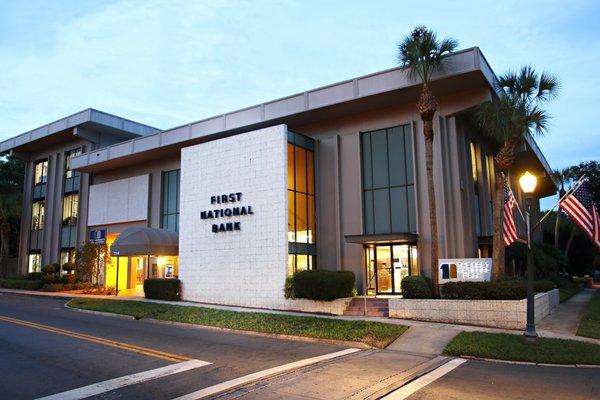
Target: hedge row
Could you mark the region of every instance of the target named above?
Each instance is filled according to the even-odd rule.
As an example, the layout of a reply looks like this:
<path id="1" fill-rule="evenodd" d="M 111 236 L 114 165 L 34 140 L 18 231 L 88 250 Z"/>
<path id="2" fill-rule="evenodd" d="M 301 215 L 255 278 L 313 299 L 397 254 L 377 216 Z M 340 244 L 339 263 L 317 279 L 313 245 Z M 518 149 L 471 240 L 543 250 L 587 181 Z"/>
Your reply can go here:
<path id="1" fill-rule="evenodd" d="M 144 289 L 145 297 L 149 299 L 153 299 L 173 301 L 177 301 L 181 300 L 181 283 L 179 279 L 165 278 L 166 279 L 155 278 L 153 279 L 146 279 L 144 282 Z"/>
<path id="2" fill-rule="evenodd" d="M 353 272 L 349 271 L 311 270 L 297 272 L 293 277 L 288 278 L 284 289 L 286 298 L 301 298 L 324 301 L 330 301 L 341 298 L 352 297 L 354 294 L 355 280 L 355 276 Z"/>
<path id="3" fill-rule="evenodd" d="M 401 282 L 401 286 L 403 298 L 410 299 L 428 299 L 433 298 L 433 287 L 431 279 L 429 277 L 419 276 L 405 276 Z"/>
<path id="4" fill-rule="evenodd" d="M 0 287 L 9 289 L 32 290 L 39 290 L 43 285 L 43 281 L 39 280 L 21 279 L 0 279 Z"/>
<path id="5" fill-rule="evenodd" d="M 496 282 L 451 282 L 441 285 L 441 298 L 446 299 L 485 300 L 518 300 L 526 298 L 527 294 L 527 284 L 526 280 L 518 279 L 502 280 Z M 556 288 L 554 282 L 546 280 L 534 281 L 534 292 L 546 292 Z"/>

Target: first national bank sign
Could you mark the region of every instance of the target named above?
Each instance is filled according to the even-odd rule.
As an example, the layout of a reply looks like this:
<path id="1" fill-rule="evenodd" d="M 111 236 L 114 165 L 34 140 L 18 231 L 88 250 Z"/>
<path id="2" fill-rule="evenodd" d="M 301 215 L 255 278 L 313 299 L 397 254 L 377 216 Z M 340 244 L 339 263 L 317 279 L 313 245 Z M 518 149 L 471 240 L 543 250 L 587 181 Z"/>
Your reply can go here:
<path id="1" fill-rule="evenodd" d="M 210 204 L 222 206 L 222 208 L 213 209 L 211 210 L 201 211 L 200 220 L 227 219 L 239 217 L 247 215 L 254 215 L 254 213 L 251 205 L 241 205 L 243 192 L 239 192 L 226 194 L 216 195 L 210 196 Z M 241 230 L 241 221 L 215 221 L 211 225 L 212 232 L 215 233 L 237 231 Z"/>

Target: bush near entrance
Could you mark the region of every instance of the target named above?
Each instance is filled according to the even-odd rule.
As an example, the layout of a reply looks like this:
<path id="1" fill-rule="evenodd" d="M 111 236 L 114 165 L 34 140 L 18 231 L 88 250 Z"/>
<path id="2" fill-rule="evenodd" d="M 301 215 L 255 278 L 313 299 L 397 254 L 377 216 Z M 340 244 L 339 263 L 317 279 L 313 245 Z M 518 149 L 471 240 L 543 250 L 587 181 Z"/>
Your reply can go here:
<path id="1" fill-rule="evenodd" d="M 310 270 L 309 270 L 296 273 L 293 277 L 293 281 L 285 283 L 293 287 L 293 293 L 295 298 L 303 298 L 315 300 L 330 301 L 341 298 L 352 297 L 355 283 L 355 276 L 353 272 L 349 271 Z"/>
<path id="2" fill-rule="evenodd" d="M 41 280 L 23 279 L 0 279 L 0 287 L 9 289 L 32 290 L 38 290 L 42 287 L 43 283 Z"/>
<path id="3" fill-rule="evenodd" d="M 149 299 L 165 300 L 172 301 L 177 301 L 181 300 L 181 283 L 179 279 L 166 278 L 162 279 L 153 278 L 144 280 L 144 289 L 145 297 Z"/>
<path id="4" fill-rule="evenodd" d="M 428 299 L 433 298 L 433 292 L 431 287 L 432 285 L 431 281 L 428 277 L 418 276 L 407 276 L 402 279 L 401 284 L 403 298 L 410 299 Z"/>

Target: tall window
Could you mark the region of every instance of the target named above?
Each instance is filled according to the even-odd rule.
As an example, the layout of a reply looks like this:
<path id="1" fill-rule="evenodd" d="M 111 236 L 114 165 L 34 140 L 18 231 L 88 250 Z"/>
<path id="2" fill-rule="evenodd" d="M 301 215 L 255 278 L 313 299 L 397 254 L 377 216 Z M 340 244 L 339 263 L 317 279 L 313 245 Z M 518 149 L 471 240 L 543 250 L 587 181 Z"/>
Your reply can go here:
<path id="1" fill-rule="evenodd" d="M 314 156 L 314 141 L 302 135 L 288 131 L 287 157 L 288 163 L 288 240 L 290 244 L 289 249 L 288 272 L 289 276 L 300 270 L 315 269 L 316 244 L 315 189 Z"/>
<path id="2" fill-rule="evenodd" d="M 82 154 L 82 149 L 80 148 L 76 148 L 78 149 L 71 150 L 65 153 L 65 178 L 70 178 L 75 177 L 80 175 L 80 173 L 71 169 L 71 163 L 73 158 Z"/>
<path id="3" fill-rule="evenodd" d="M 487 181 L 488 193 L 488 218 L 490 222 L 490 227 L 492 226 L 493 214 L 493 209 L 494 187 L 494 160 L 492 155 L 486 154 L 485 158 L 486 164 Z"/>
<path id="4" fill-rule="evenodd" d="M 42 160 L 37 162 L 36 161 L 34 168 L 34 185 L 43 184 L 47 183 L 48 161 L 49 160 Z"/>
<path id="5" fill-rule="evenodd" d="M 364 225 L 365 234 L 406 233 L 416 233 L 412 139 L 412 133 L 409 125 L 405 125 L 386 129 L 363 133 L 361 137 Z"/>
<path id="6" fill-rule="evenodd" d="M 163 172 L 162 183 L 162 227 L 165 229 L 178 232 L 179 226 L 179 203 L 180 181 L 180 169 L 169 171 Z"/>
<path id="7" fill-rule="evenodd" d="M 43 229 L 44 225 L 44 215 L 45 203 L 44 199 L 39 201 L 35 201 L 32 205 L 32 211 L 31 230 L 35 231 Z"/>
<path id="8" fill-rule="evenodd" d="M 478 160 L 475 142 L 471 141 L 469 143 L 470 148 L 471 170 L 473 182 L 475 201 L 474 200 L 475 214 L 475 226 L 477 236 L 481 235 L 481 215 L 479 183 L 478 174 Z"/>
<path id="9" fill-rule="evenodd" d="M 41 254 L 37 253 L 30 253 L 28 259 L 28 272 L 41 272 Z"/>
<path id="10" fill-rule="evenodd" d="M 64 197 L 63 206 L 63 214 L 62 225 L 72 227 L 76 226 L 77 222 L 78 215 L 79 195 L 78 193 L 74 193 L 68 195 Z"/>

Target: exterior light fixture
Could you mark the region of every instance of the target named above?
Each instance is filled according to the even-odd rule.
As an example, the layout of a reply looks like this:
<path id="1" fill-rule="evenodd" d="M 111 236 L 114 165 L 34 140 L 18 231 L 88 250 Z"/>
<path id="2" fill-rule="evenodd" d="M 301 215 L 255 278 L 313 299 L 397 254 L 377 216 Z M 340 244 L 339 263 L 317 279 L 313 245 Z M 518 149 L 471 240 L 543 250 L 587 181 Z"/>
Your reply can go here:
<path id="1" fill-rule="evenodd" d="M 537 184 L 537 180 L 536 176 L 532 174 L 528 171 L 527 171 L 520 177 L 519 182 L 520 186 L 522 190 L 525 194 L 530 194 L 534 192 Z"/>

